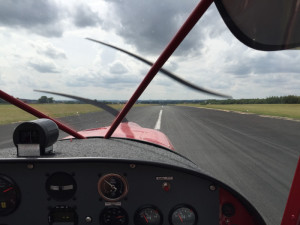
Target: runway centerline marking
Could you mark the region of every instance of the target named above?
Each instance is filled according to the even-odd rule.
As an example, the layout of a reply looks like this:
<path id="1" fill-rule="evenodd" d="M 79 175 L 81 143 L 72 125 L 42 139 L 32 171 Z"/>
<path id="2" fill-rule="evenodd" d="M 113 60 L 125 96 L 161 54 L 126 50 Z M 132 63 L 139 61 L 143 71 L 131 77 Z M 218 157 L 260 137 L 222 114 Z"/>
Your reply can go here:
<path id="1" fill-rule="evenodd" d="M 158 119 L 155 125 L 154 129 L 159 130 L 160 130 L 161 124 L 161 119 L 163 110 L 161 109 L 159 113 Z"/>

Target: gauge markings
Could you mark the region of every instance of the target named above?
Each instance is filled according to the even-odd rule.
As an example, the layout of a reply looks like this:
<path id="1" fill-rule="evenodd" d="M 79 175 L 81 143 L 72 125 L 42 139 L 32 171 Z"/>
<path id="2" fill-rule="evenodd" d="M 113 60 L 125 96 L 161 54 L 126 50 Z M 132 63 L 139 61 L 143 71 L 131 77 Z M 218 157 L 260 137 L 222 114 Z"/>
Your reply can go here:
<path id="1" fill-rule="evenodd" d="M 145 213 L 143 216 L 146 222 L 148 223 L 148 219 L 146 218 Z"/>
<path id="2" fill-rule="evenodd" d="M 120 200 L 124 197 L 125 197 L 128 192 L 128 186 L 127 182 L 124 177 L 118 174 L 106 174 L 99 179 L 98 184 L 98 191 L 100 195 L 104 200 L 109 201 L 116 201 Z"/>
<path id="3" fill-rule="evenodd" d="M 103 225 L 127 225 L 128 223 L 128 215 L 126 211 L 123 208 L 119 207 L 106 207 L 108 208 L 104 208 L 100 215 L 100 224 Z"/>
<path id="4" fill-rule="evenodd" d="M 134 224 L 137 225 L 161 225 L 163 221 L 163 219 L 162 215 L 159 210 L 155 207 L 150 205 L 151 206 L 145 206 L 137 210 L 135 214 L 134 220 Z"/>
<path id="5" fill-rule="evenodd" d="M 0 175 L 0 216 L 4 216 L 9 214 L 16 210 L 16 209 L 18 206 L 20 199 L 20 194 L 19 190 L 17 186 L 12 179 L 2 175 Z"/>
<path id="6" fill-rule="evenodd" d="M 7 189 L 2 192 L 5 193 L 9 191 L 15 189 L 12 187 L 11 187 L 7 188 Z"/>
<path id="7" fill-rule="evenodd" d="M 180 217 L 181 222 L 183 222 L 183 220 L 179 214 L 178 215 L 179 219 Z"/>
<path id="8" fill-rule="evenodd" d="M 195 225 L 197 222 L 197 215 L 195 211 L 189 206 L 183 205 L 181 205 L 176 207 L 171 211 L 170 218 L 170 223 L 173 225 Z"/>

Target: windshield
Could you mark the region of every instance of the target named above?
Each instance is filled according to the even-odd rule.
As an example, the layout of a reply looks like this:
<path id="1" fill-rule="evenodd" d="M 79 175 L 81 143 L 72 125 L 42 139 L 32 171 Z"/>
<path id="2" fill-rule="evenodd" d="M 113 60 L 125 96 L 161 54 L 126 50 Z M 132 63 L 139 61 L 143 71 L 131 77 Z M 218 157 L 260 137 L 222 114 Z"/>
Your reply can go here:
<path id="1" fill-rule="evenodd" d="M 264 52 L 251 49 L 239 42 L 230 32 L 222 20 L 213 3 L 204 15 L 164 66 L 167 70 L 192 83 L 216 92 L 233 96 L 231 101 L 190 89 L 160 72 L 139 99 L 139 101 L 126 117 L 127 121 L 134 122 L 143 127 L 160 130 L 169 138 L 176 151 L 190 159 L 206 172 L 236 189 L 256 207 L 268 224 L 280 224 L 299 155 L 300 143 L 299 103 L 300 89 L 300 56 L 299 51 L 291 50 L 276 52 Z M 120 0 L 110 1 L 93 0 L 85 1 L 0 1 L 0 89 L 68 125 L 77 131 L 86 129 L 109 126 L 114 118 L 113 113 L 69 98 L 33 91 L 42 90 L 62 93 L 100 101 L 117 110 L 121 109 L 147 73 L 149 66 L 119 51 L 92 41 L 85 38 L 102 41 L 134 53 L 150 61 L 154 62 L 186 19 L 198 2 L 194 0 L 188 1 L 160 0 L 146 1 L 136 0 L 124 1 Z M 1 100 L 0 107 L 0 150 L 13 146 L 12 137 L 13 131 L 19 122 L 36 118 Z M 65 132 L 60 132 L 60 138 L 67 136 Z"/>

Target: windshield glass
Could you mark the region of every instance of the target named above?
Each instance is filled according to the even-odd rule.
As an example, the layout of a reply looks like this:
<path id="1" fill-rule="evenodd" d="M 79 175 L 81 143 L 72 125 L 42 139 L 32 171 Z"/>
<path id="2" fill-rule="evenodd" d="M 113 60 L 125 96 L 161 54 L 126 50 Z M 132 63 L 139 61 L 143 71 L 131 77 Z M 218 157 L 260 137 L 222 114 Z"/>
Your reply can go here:
<path id="1" fill-rule="evenodd" d="M 251 49 L 239 42 L 230 32 L 222 20 L 213 3 L 208 10 L 183 42 L 163 67 L 185 80 L 213 91 L 230 95 L 233 99 L 228 100 L 191 89 L 179 83 L 162 73 L 158 73 L 138 102 L 126 117 L 127 121 L 134 122 L 143 127 L 160 130 L 169 138 L 176 151 L 195 162 L 200 168 L 234 188 L 247 198 L 260 212 L 268 224 L 280 224 L 299 154 L 300 144 L 300 104 L 300 78 L 300 51 L 263 52 Z M 114 118 L 113 113 L 72 99 L 47 93 L 36 92 L 33 90 L 43 90 L 68 94 L 102 102 L 119 111 L 149 70 L 149 66 L 119 51 L 87 39 L 91 38 L 125 49 L 150 61 L 154 62 L 199 1 L 152 0 L 108 1 L 103 0 L 73 1 L 0 1 L 0 89 L 68 125 L 77 131 L 110 125 Z M 0 107 L 0 150 L 9 147 L 13 147 L 12 136 L 14 129 L 20 122 L 36 118 L 1 100 Z M 60 138 L 69 135 L 60 131 Z"/>

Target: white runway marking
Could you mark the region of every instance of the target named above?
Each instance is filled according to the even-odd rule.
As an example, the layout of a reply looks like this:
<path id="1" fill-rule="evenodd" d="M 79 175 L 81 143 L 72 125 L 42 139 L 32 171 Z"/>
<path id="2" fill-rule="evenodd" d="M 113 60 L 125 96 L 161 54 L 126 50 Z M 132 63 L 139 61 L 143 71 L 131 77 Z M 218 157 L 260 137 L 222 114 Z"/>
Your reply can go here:
<path id="1" fill-rule="evenodd" d="M 161 125 L 161 121 L 162 113 L 163 110 L 161 109 L 159 113 L 159 116 L 155 126 L 154 129 L 159 130 L 160 130 Z"/>

